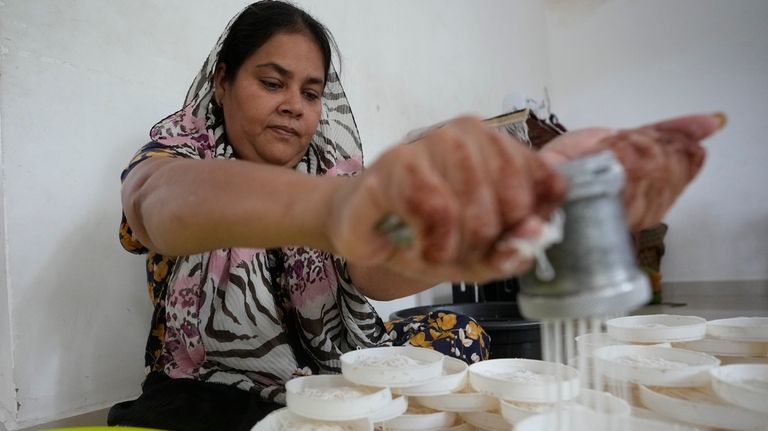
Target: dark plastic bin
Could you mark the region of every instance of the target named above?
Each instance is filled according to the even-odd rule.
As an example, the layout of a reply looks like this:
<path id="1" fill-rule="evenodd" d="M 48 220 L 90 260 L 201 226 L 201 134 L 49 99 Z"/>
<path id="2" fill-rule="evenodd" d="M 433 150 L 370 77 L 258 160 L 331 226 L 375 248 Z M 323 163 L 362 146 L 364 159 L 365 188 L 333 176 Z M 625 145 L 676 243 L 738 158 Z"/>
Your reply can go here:
<path id="1" fill-rule="evenodd" d="M 390 320 L 397 320 L 416 315 L 422 315 L 435 311 L 444 310 L 473 317 L 491 337 L 491 358 L 516 358 L 541 359 L 541 350 L 540 327 L 539 322 L 526 320 L 520 315 L 516 302 L 488 302 L 482 303 L 447 304 L 416 307 L 393 312 L 390 316 Z"/>

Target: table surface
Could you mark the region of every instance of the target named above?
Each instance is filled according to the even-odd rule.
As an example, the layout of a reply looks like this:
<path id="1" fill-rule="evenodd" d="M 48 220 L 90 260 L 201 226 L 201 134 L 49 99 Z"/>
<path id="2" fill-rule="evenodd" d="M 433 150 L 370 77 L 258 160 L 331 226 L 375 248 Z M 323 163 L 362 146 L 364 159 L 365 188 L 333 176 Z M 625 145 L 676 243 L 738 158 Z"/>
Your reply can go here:
<path id="1" fill-rule="evenodd" d="M 710 281 L 706 282 L 678 282 L 662 283 L 662 304 L 645 306 L 637 310 L 631 314 L 670 314 L 699 316 L 709 320 L 733 317 L 768 317 L 768 281 Z"/>

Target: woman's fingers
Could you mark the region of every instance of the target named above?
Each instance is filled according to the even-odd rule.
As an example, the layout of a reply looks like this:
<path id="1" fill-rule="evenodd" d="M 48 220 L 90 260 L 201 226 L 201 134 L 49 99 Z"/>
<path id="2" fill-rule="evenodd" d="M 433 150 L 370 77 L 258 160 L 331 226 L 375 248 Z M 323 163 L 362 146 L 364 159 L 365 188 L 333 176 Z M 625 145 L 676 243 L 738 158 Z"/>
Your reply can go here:
<path id="1" fill-rule="evenodd" d="M 615 134 L 615 130 L 606 128 L 587 128 L 566 133 L 555 138 L 544 146 L 540 153 L 542 158 L 551 166 L 557 166 L 561 163 L 588 155 L 597 152 L 606 148 L 604 140 L 609 137 Z"/>
<path id="2" fill-rule="evenodd" d="M 488 130 L 488 145 L 483 149 L 489 162 L 494 188 L 494 193 L 499 204 L 499 210 L 503 228 L 507 230 L 513 227 L 530 214 L 534 206 L 534 184 L 526 153 L 530 151 L 512 138 L 495 131 Z"/>
<path id="3" fill-rule="evenodd" d="M 718 130 L 724 127 L 727 121 L 725 114 L 721 113 L 713 114 L 699 114 L 680 117 L 651 124 L 640 128 L 641 130 L 647 128 L 653 129 L 662 132 L 676 134 L 680 134 L 693 141 L 700 141 L 705 139 L 713 134 Z"/>
<path id="4" fill-rule="evenodd" d="M 394 167 L 388 174 L 386 193 L 388 209 L 403 219 L 403 221 L 413 232 L 415 241 L 408 252 L 410 257 L 436 263 L 455 260 L 461 251 L 461 233 L 460 228 L 463 217 L 460 204 L 453 192 L 429 161 L 422 149 L 415 146 L 411 148 L 405 148 L 398 150 L 401 157 L 393 159 Z"/>
<path id="5" fill-rule="evenodd" d="M 711 135 L 725 124 L 725 117 L 721 114 L 714 115 L 695 115 L 668 120 L 630 130 L 623 131 L 605 138 L 602 143 L 613 150 L 624 167 L 626 174 L 626 183 L 623 195 L 628 222 L 632 228 L 644 228 L 660 222 L 666 213 L 685 188 L 699 172 L 705 158 L 705 149 L 699 144 L 701 140 Z"/>
<path id="6" fill-rule="evenodd" d="M 456 280 L 486 280 L 514 275 L 530 267 L 530 256 L 522 257 L 514 247 L 497 248 L 499 238 L 525 234 L 532 229 L 525 222 L 538 209 L 547 213 L 559 203 L 565 187 L 555 171 L 519 142 L 489 129 L 480 120 L 464 118 L 450 122 L 406 145 L 397 147 L 387 152 L 355 182 L 367 182 L 373 185 L 359 188 L 369 194 L 366 211 L 357 209 L 349 213 L 357 214 L 357 219 L 349 223 L 371 223 L 370 216 L 379 210 L 379 219 L 393 213 L 410 228 L 414 235 L 414 242 L 409 247 L 389 249 L 386 262 L 394 269 L 415 276 Z M 547 200 L 546 204 L 539 205 L 536 200 Z M 380 258 L 382 254 L 368 253 Z"/>
<path id="7" fill-rule="evenodd" d="M 427 142 L 420 143 L 432 154 L 431 159 L 453 192 L 461 207 L 460 216 L 460 250 L 456 260 L 464 262 L 472 262 L 482 259 L 502 228 L 498 202 L 496 198 L 486 159 L 483 151 L 486 128 L 477 120 L 461 119 L 434 133 Z"/>

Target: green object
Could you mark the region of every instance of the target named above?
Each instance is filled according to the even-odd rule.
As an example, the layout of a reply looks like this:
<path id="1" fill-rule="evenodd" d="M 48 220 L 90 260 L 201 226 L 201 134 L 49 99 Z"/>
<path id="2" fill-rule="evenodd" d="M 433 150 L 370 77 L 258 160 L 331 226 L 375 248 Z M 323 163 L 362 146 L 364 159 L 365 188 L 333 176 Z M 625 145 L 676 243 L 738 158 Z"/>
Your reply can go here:
<path id="1" fill-rule="evenodd" d="M 652 292 L 652 296 L 649 304 L 660 304 L 662 301 L 661 275 L 659 271 L 653 269 L 646 266 L 640 268 L 645 272 L 648 277 Z"/>
<path id="2" fill-rule="evenodd" d="M 408 248 L 413 244 L 414 238 L 413 230 L 407 225 L 396 215 L 389 215 L 385 217 L 377 224 L 376 229 L 380 232 L 384 233 L 395 246 L 402 248 Z"/>
<path id="3" fill-rule="evenodd" d="M 116 427 L 98 426 L 93 427 L 78 427 L 56 428 L 48 429 L 43 431 L 163 431 L 161 430 L 144 428 L 126 427 Z"/>

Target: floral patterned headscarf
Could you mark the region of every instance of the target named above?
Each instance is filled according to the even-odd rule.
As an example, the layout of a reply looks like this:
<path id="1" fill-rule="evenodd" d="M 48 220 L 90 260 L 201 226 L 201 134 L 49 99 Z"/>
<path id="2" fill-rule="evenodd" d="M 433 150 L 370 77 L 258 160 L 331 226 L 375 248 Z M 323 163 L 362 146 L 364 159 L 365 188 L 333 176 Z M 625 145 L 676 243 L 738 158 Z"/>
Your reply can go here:
<path id="1" fill-rule="evenodd" d="M 323 251 L 302 247 L 285 247 L 271 250 L 238 248 L 216 250 L 178 258 L 171 275 L 166 301 L 167 328 L 163 357 L 164 372 L 173 378 L 188 378 L 223 383 L 258 392 L 266 399 L 283 401 L 285 381 L 307 366 L 321 372 L 339 372 L 339 354 L 357 348 L 389 343 L 381 321 L 365 297 L 352 285 L 344 260 Z M 151 139 L 161 145 L 172 147 L 175 153 L 194 159 L 233 159 L 235 154 L 226 136 L 223 117 L 212 102 L 212 80 L 220 51 L 232 25 L 243 12 L 230 21 L 190 87 L 182 109 L 159 122 L 150 130 Z M 335 69 L 332 64 L 322 97 L 323 111 L 319 126 L 304 157 L 295 169 L 313 175 L 357 175 L 363 167 L 361 142 L 351 110 Z"/>

